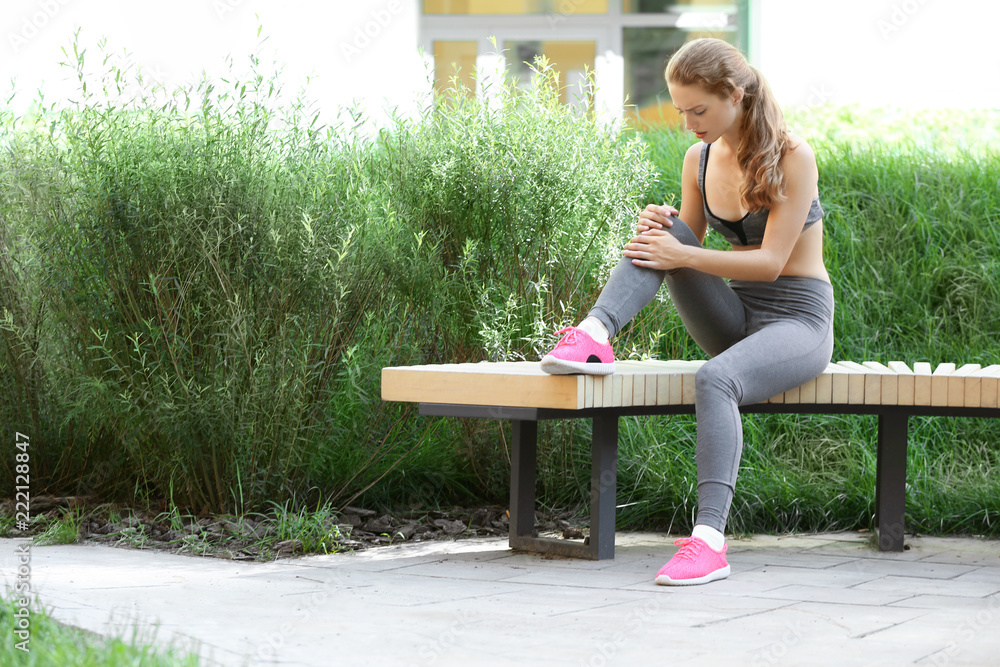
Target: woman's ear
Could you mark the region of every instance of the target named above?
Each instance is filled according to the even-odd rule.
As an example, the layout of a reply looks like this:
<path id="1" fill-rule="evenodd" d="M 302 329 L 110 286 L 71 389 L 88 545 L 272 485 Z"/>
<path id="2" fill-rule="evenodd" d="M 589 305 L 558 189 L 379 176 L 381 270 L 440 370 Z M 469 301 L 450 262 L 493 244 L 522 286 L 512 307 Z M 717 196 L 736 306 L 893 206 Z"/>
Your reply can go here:
<path id="1" fill-rule="evenodd" d="M 733 106 L 738 106 L 742 101 L 744 97 L 745 93 L 743 87 L 738 87 L 733 90 L 732 96 Z"/>

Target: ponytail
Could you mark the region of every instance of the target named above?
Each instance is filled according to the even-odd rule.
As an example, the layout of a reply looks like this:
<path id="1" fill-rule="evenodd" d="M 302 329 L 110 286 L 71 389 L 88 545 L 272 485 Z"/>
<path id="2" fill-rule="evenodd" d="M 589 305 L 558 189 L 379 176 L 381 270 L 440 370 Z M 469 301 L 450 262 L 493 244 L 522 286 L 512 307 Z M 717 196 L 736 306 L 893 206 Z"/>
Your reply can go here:
<path id="1" fill-rule="evenodd" d="M 756 68 L 748 65 L 751 75 L 749 85 L 745 90 L 743 102 L 743 116 L 740 144 L 737 151 L 737 161 L 746 178 L 740 188 L 741 198 L 751 211 L 760 207 L 769 208 L 774 204 L 784 200 L 785 178 L 780 166 L 780 160 L 788 150 L 789 138 L 782 111 L 776 101 L 765 78 Z"/>

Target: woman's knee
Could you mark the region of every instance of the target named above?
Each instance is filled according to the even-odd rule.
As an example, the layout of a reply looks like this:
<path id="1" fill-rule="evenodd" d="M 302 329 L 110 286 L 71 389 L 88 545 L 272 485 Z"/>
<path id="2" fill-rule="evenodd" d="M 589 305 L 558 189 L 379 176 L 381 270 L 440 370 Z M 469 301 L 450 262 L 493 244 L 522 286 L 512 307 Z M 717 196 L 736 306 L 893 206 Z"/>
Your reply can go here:
<path id="1" fill-rule="evenodd" d="M 700 367 L 696 373 L 695 380 L 696 399 L 699 403 L 713 396 L 722 396 L 739 401 L 741 390 L 732 372 L 720 358 L 716 357 L 709 360 Z"/>
<path id="2" fill-rule="evenodd" d="M 672 225 L 666 229 L 671 235 L 683 244 L 691 246 L 700 246 L 701 244 L 697 237 L 687 224 L 678 217 L 674 216 L 670 218 Z"/>
<path id="3" fill-rule="evenodd" d="M 672 226 L 665 228 L 667 232 L 684 245 L 695 247 L 702 245 L 698 238 L 686 223 L 677 216 L 671 217 Z M 685 269 L 679 267 L 665 271 L 667 276 L 676 276 L 680 274 L 693 272 L 695 270 L 689 269 Z"/>

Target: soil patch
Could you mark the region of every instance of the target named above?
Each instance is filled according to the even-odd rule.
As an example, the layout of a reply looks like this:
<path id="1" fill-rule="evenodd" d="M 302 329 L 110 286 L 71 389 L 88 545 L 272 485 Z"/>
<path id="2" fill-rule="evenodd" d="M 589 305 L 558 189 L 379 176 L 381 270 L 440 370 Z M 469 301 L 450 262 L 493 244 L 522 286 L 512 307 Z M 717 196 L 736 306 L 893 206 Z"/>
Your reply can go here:
<path id="1" fill-rule="evenodd" d="M 509 515 L 505 507 L 491 506 L 472 508 L 431 509 L 415 508 L 402 511 L 378 511 L 366 508 L 346 507 L 337 512 L 280 512 L 242 516 L 184 515 L 176 511 L 154 511 L 97 503 L 86 497 L 62 497 L 40 496 L 31 499 L 31 520 L 24 530 L 15 520 L 15 503 L 10 500 L 0 501 L 0 537 L 33 537 L 37 544 L 93 542 L 126 548 L 158 550 L 182 554 L 238 560 L 271 560 L 306 554 L 354 551 L 407 542 L 466 539 L 472 537 L 508 535 Z M 574 540 L 584 540 L 589 531 L 584 520 L 571 512 L 552 514 L 536 512 L 536 524 L 538 535 Z"/>

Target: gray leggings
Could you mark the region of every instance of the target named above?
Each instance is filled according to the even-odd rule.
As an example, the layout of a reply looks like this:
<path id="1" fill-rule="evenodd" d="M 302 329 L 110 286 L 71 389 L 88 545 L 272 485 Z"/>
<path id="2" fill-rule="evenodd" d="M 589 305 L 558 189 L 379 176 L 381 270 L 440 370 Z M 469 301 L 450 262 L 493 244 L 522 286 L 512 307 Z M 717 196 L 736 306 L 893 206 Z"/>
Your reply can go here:
<path id="1" fill-rule="evenodd" d="M 819 375 L 831 361 L 833 346 L 833 287 L 827 282 L 816 278 L 781 276 L 775 282 L 729 281 L 688 268 L 662 271 L 634 266 L 629 258 L 621 259 L 589 315 L 598 318 L 613 336 L 655 297 L 664 279 L 677 311 L 694 341 L 711 357 L 696 373 L 696 398 L 698 494 L 698 522 L 724 532 L 734 492 L 743 444 L 742 424 L 738 406 L 760 402 L 801 385 Z M 700 245 L 695 234 L 676 216 L 668 232 L 687 245 Z"/>

